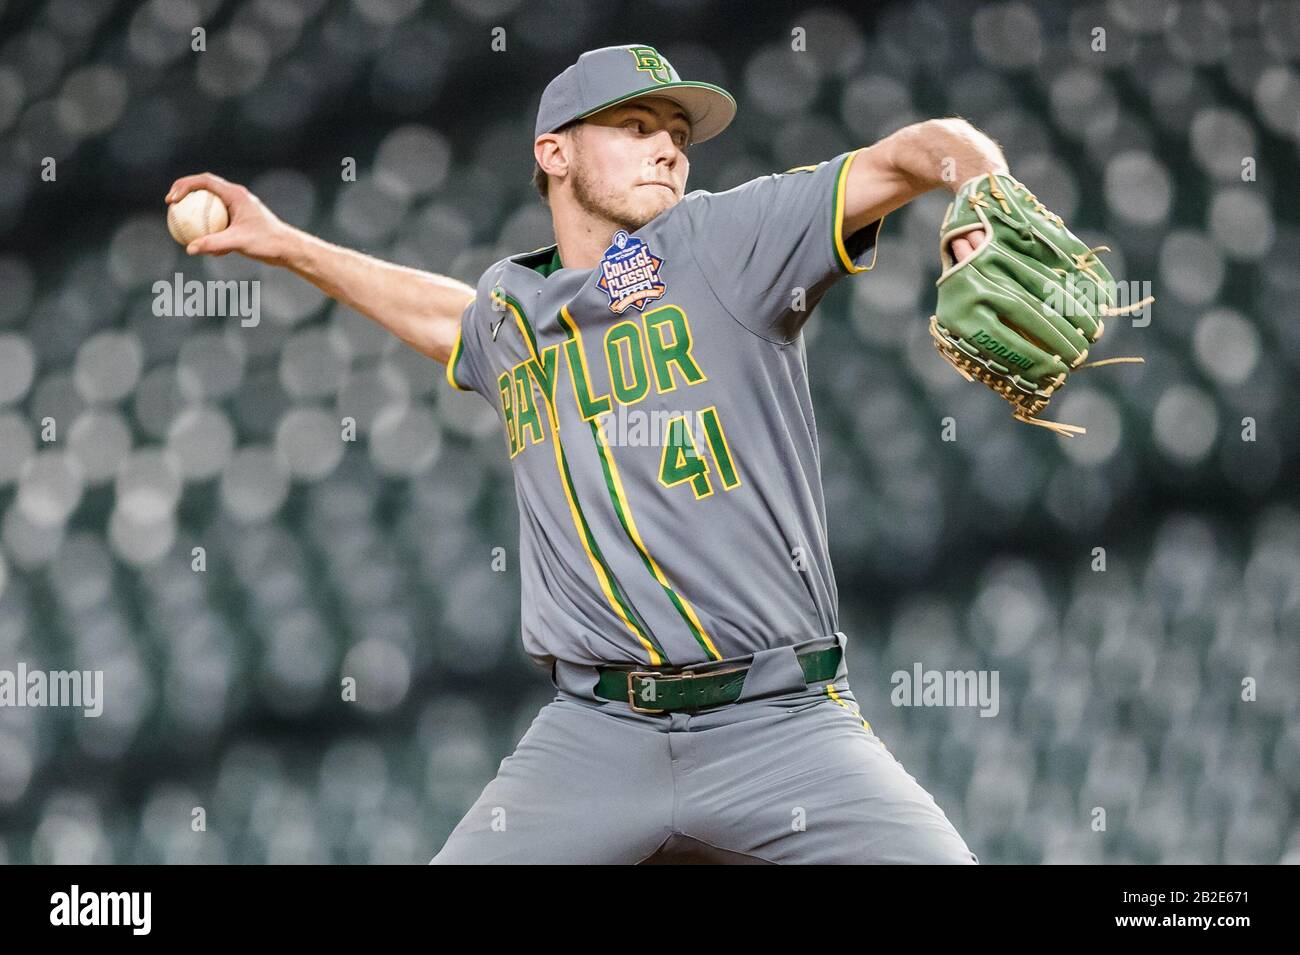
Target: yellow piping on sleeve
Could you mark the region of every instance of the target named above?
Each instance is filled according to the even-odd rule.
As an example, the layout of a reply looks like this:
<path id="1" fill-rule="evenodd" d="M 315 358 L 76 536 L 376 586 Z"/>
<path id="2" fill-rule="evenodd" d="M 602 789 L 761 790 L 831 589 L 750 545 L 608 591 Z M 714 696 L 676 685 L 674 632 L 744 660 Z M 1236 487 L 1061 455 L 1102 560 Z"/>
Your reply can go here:
<path id="1" fill-rule="evenodd" d="M 871 270 L 875 266 L 879 247 L 880 232 L 883 227 L 885 216 L 881 216 L 878 222 L 876 239 L 872 247 L 872 257 L 870 263 L 864 266 L 855 265 L 844 244 L 843 229 L 844 206 L 848 174 L 852 163 L 862 150 L 858 149 L 851 153 L 843 162 L 838 175 L 834 204 L 833 227 L 833 236 L 834 246 L 841 266 L 849 275 Z"/>
<path id="2" fill-rule="evenodd" d="M 465 391 L 472 391 L 473 389 L 463 386 L 457 382 L 454 376 L 454 370 L 462 355 L 463 347 L 463 326 L 458 325 L 456 339 L 445 369 L 446 378 L 450 385 L 458 390 Z"/>

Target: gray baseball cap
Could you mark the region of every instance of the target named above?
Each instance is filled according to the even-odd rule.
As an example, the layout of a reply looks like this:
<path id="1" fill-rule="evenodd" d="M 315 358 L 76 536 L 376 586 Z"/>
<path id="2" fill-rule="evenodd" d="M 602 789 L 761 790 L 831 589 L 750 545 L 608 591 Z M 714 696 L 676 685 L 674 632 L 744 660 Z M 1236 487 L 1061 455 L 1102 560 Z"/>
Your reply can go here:
<path id="1" fill-rule="evenodd" d="M 661 96 L 682 106 L 692 126 L 691 142 L 698 143 L 717 135 L 729 125 L 736 113 L 736 101 L 726 90 L 708 83 L 682 80 L 669 62 L 651 46 L 631 44 L 601 48 L 583 53 L 575 63 L 550 82 L 543 93 L 536 120 L 535 137 L 554 131 L 573 120 L 587 117 L 605 108 L 643 96 Z"/>

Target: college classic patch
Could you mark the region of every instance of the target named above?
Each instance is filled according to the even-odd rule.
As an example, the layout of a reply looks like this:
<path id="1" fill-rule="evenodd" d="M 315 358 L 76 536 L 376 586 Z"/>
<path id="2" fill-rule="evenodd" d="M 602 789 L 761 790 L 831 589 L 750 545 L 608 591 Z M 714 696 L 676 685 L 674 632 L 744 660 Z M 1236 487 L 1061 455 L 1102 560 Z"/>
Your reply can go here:
<path id="1" fill-rule="evenodd" d="M 660 280 L 658 272 L 664 261 L 653 255 L 642 239 L 630 235 L 623 229 L 614 234 L 613 243 L 604 253 L 600 264 L 602 275 L 596 284 L 608 294 L 610 311 L 620 314 L 631 306 L 643 310 L 644 304 L 662 297 L 666 292 L 666 285 Z"/>

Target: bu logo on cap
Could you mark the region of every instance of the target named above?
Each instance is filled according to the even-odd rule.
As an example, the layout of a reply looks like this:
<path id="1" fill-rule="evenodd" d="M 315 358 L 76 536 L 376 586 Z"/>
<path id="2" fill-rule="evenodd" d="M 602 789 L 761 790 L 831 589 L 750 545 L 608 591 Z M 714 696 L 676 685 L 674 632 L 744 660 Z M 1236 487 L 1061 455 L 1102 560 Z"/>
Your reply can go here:
<path id="1" fill-rule="evenodd" d="M 672 68 L 653 47 L 630 47 L 629 50 L 635 58 L 637 71 L 647 72 L 657 83 L 668 83 L 672 81 Z"/>
<path id="2" fill-rule="evenodd" d="M 609 295 L 609 310 L 619 315 L 631 306 L 643 311 L 645 303 L 659 299 L 666 293 L 666 284 L 660 280 L 659 271 L 664 261 L 651 253 L 643 240 L 620 229 L 614 236 L 613 244 L 604 252 L 600 265 L 602 273 L 596 284 Z"/>

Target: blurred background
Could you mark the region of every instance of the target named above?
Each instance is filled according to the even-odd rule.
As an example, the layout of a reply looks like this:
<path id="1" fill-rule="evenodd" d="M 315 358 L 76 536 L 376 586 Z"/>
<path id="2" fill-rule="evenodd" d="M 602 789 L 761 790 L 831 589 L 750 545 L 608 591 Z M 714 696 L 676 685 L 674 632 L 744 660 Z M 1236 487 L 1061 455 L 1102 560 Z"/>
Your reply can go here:
<path id="1" fill-rule="evenodd" d="M 427 862 L 554 690 L 520 649 L 516 507 L 500 425 L 486 401 L 448 388 L 441 369 L 301 281 L 236 257 L 190 261 L 165 231 L 163 196 L 176 176 L 209 169 L 250 186 L 279 216 L 330 240 L 471 282 L 498 257 L 552 243 L 548 213 L 529 186 L 533 116 L 544 84 L 588 48 L 634 41 L 656 46 L 682 73 L 734 91 L 741 112 L 728 133 L 693 150 L 689 188 L 719 189 L 872 142 L 912 120 L 963 115 L 1002 143 L 1014 173 L 1091 244 L 1108 243 L 1116 276 L 1149 284 L 1157 299 L 1148 326 L 1114 320 L 1097 356 L 1144 355 L 1147 363 L 1094 370 L 1073 379 L 1047 417 L 1087 425 L 1087 437 L 1067 440 L 1013 423 L 1003 402 L 962 380 L 936 354 L 927 332 L 945 195 L 935 192 L 888 218 L 875 271 L 838 283 L 806 330 L 852 686 L 874 728 L 986 862 L 1300 862 L 1300 394 L 1299 5 L 1294 2 L 1118 0 L 1096 3 L 799 3 L 343 0 L 0 0 L 0 669 L 103 669 L 106 701 L 99 719 L 72 709 L 0 708 L 0 862 Z M 999 670 L 1002 712 L 891 707 L 889 674 L 924 666 Z M 261 321 L 154 316 L 151 285 L 180 271 L 188 278 L 261 278 Z M 340 416 L 356 417 L 360 439 L 339 443 Z M 340 701 L 341 677 L 356 678 L 358 702 Z M 1106 831 L 1091 830 L 1092 807 L 1107 808 Z M 944 417 L 957 421 L 958 440 L 939 440 Z M 206 832 L 191 831 L 193 808 L 206 810 Z"/>

